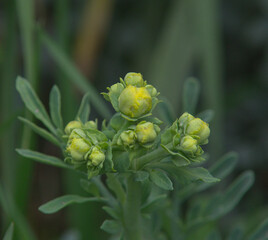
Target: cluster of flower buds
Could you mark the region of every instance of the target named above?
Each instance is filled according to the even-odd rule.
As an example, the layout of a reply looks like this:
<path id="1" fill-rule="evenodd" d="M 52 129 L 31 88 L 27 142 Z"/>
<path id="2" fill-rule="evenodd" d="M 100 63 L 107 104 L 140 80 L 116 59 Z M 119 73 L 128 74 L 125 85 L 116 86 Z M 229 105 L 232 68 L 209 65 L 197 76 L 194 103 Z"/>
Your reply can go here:
<path id="1" fill-rule="evenodd" d="M 174 122 L 173 125 L 164 132 L 161 137 L 161 142 L 163 147 L 168 150 L 172 152 L 178 152 L 184 155 L 190 160 L 194 161 L 198 161 L 202 160 L 201 155 L 204 153 L 200 145 L 204 145 L 208 143 L 208 139 L 210 132 L 209 125 L 205 122 L 199 118 L 195 118 L 195 117 L 188 113 L 184 113 L 181 117 Z"/>
<path id="2" fill-rule="evenodd" d="M 137 124 L 138 125 L 133 125 L 128 128 L 128 130 L 123 131 L 120 135 L 117 141 L 117 144 L 123 146 L 127 148 L 133 148 L 141 146 L 146 147 L 151 147 L 156 139 L 160 131 L 160 129 L 158 125 L 151 122 L 146 121 L 142 121 Z"/>
<path id="3" fill-rule="evenodd" d="M 65 132 L 68 138 L 66 150 L 67 155 L 66 160 L 73 164 L 77 168 L 84 168 L 86 167 L 89 173 L 89 176 L 97 175 L 102 167 L 105 160 L 105 153 L 107 149 L 108 145 L 107 141 L 108 141 L 107 137 L 101 132 L 97 130 L 97 121 L 89 121 L 84 124 L 79 121 L 70 121 L 65 128 Z"/>
<path id="4" fill-rule="evenodd" d="M 149 85 L 144 81 L 143 76 L 139 73 L 129 73 L 125 76 L 124 80 L 120 78 L 120 83 L 117 83 L 108 88 L 108 93 L 102 93 L 106 100 L 110 101 L 115 110 L 116 111 L 121 113 L 122 117 L 130 121 L 136 121 L 141 118 L 148 116 L 150 116 L 152 111 L 159 101 L 157 97 L 159 94 L 155 88 L 151 85 Z"/>

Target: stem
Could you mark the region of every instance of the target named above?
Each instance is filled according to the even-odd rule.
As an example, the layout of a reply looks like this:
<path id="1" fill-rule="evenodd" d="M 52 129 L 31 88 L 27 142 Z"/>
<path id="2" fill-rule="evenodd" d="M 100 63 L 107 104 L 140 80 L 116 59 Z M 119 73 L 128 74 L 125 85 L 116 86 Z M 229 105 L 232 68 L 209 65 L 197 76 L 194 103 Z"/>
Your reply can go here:
<path id="1" fill-rule="evenodd" d="M 127 193 L 126 202 L 124 208 L 124 223 L 126 238 L 128 240 L 142 240 L 141 223 L 140 204 L 141 206 L 141 191 L 139 183 L 135 181 L 132 175 L 130 175 L 127 180 Z"/>
<path id="2" fill-rule="evenodd" d="M 136 160 L 136 170 L 138 170 L 144 166 L 145 165 L 152 162 L 159 160 L 161 160 L 169 155 L 169 153 L 161 147 L 159 147 L 159 148 L 137 159 Z"/>

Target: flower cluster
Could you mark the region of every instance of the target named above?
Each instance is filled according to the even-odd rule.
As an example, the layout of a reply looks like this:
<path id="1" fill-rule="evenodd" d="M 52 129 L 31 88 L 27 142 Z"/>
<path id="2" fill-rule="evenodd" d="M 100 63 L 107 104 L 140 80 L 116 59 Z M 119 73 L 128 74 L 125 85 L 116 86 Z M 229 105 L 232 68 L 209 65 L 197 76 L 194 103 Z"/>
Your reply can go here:
<path id="1" fill-rule="evenodd" d="M 120 83 L 117 83 L 108 88 L 108 93 L 102 93 L 106 100 L 110 101 L 116 111 L 121 113 L 121 116 L 130 121 L 135 121 L 146 116 L 150 116 L 152 111 L 159 101 L 158 101 L 157 97 L 159 94 L 155 88 L 151 85 L 148 85 L 146 81 L 145 81 L 140 73 L 129 73 L 125 76 L 124 80 L 120 78 Z"/>
<path id="2" fill-rule="evenodd" d="M 105 159 L 105 155 L 108 145 L 107 141 L 108 141 L 107 137 L 101 131 L 97 130 L 97 122 L 89 121 L 84 124 L 80 121 L 70 121 L 65 128 L 65 132 L 68 138 L 66 149 L 67 156 L 65 160 L 73 164 L 77 168 L 81 168 L 86 167 L 90 176 L 97 175 L 103 166 Z"/>
<path id="3" fill-rule="evenodd" d="M 195 161 L 201 161 L 203 160 L 202 156 L 204 152 L 200 145 L 204 145 L 208 143 L 208 139 L 210 132 L 209 125 L 205 122 L 198 118 L 193 117 L 190 113 L 184 113 L 181 117 L 174 122 L 173 125 L 164 132 L 161 137 L 161 142 L 163 147 L 168 151 L 175 154 L 176 153 L 182 154 L 190 160 Z"/>

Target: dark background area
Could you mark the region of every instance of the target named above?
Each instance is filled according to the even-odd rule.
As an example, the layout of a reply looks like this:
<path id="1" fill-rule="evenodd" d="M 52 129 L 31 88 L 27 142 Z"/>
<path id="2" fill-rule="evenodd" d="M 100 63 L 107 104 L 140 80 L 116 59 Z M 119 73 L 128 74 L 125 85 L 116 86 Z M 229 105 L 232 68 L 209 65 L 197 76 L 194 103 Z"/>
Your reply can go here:
<path id="1" fill-rule="evenodd" d="M 71 207 L 51 216 L 42 214 L 37 210 L 41 204 L 65 193 L 83 193 L 79 186 L 78 177 L 71 173 L 22 159 L 15 153 L 15 148 L 24 146 L 52 155 L 61 156 L 58 149 L 29 131 L 26 134 L 16 116 L 25 114 L 24 107 L 15 89 L 15 80 L 17 75 L 21 75 L 30 81 L 44 103 L 48 103 L 49 91 L 54 84 L 58 85 L 62 93 L 64 124 L 73 119 L 83 93 L 79 88 L 54 61 L 53 57 L 42 40 L 36 26 L 41 27 L 53 41 L 75 64 L 78 69 L 99 92 L 105 91 L 107 87 L 116 82 L 128 72 L 141 72 L 146 80 L 155 86 L 172 105 L 177 116 L 182 113 L 181 96 L 183 83 L 187 77 L 193 76 L 199 78 L 201 85 L 201 95 L 198 110 L 212 109 L 216 112 L 214 120 L 211 124 L 212 134 L 208 150 L 212 161 L 228 151 L 236 151 L 239 155 L 239 163 L 233 177 L 246 169 L 253 169 L 256 175 L 255 184 L 242 200 L 240 206 L 229 216 L 221 221 L 223 226 L 231 225 L 228 217 L 236 221 L 247 222 L 247 226 L 252 227 L 268 213 L 267 203 L 268 171 L 268 18 L 268 0 L 262 0 L 203 0 L 146 0 L 142 1 L 126 0 L 60 0 L 56 1 L 50 0 L 23 1 L 3 0 L 0 5 L 0 142 L 1 184 L 19 210 L 29 221 L 32 228 L 38 239 L 80 239 L 77 230 L 81 231 L 81 239 L 104 239 L 108 237 L 98 229 L 105 217 L 100 205 L 94 204 L 88 207 L 84 205 Z M 1 233 L 7 226 L 9 217 L 1 212 Z M 91 119 L 102 118 L 98 110 L 92 106 Z"/>

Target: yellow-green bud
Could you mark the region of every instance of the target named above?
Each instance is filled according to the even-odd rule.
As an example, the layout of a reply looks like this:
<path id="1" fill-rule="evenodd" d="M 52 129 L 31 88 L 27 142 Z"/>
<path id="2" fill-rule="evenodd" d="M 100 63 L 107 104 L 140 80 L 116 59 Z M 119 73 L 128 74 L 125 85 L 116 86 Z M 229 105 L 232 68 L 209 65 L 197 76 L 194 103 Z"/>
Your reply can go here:
<path id="1" fill-rule="evenodd" d="M 145 87 L 140 87 L 140 88 L 130 85 L 124 89 L 119 97 L 119 110 L 124 114 L 129 117 L 136 118 L 140 117 L 146 114 L 151 111 L 152 105 L 152 98 L 148 91 L 147 91 Z"/>
<path id="2" fill-rule="evenodd" d="M 140 143 L 144 144 L 152 142 L 156 139 L 157 135 L 157 133 L 156 131 L 153 123 L 149 122 L 142 121 L 136 126 L 136 130 L 137 138 Z"/>
<path id="3" fill-rule="evenodd" d="M 195 135 L 199 137 L 198 142 L 200 144 L 205 144 L 208 142 L 208 138 L 210 134 L 210 130 L 208 124 L 200 119 L 201 118 L 196 118 L 190 121 L 189 122 L 186 129 L 186 134 L 193 135 Z"/>
<path id="4" fill-rule="evenodd" d="M 125 130 L 127 131 L 123 131 L 120 135 L 117 141 L 118 146 L 119 145 L 123 145 L 127 147 L 133 147 L 137 138 L 137 137 L 136 133 L 132 130 Z"/>
<path id="5" fill-rule="evenodd" d="M 156 89 L 157 88 L 155 88 L 151 85 L 146 85 L 145 87 L 151 96 L 153 97 L 157 96 L 157 92 L 158 93 Z"/>
<path id="6" fill-rule="evenodd" d="M 89 166 L 98 166 L 102 164 L 104 162 L 105 158 L 105 154 L 101 151 L 99 147 L 95 146 L 96 147 L 93 147 L 91 152 L 89 156 L 89 160 L 90 160 L 88 163 Z"/>
<path id="7" fill-rule="evenodd" d="M 69 136 L 69 140 L 71 140 L 75 138 L 86 138 L 86 136 L 85 132 L 81 129 L 77 128 L 78 129 L 73 129 L 70 135 Z"/>
<path id="8" fill-rule="evenodd" d="M 82 123 L 79 121 L 72 121 L 68 123 L 65 128 L 65 132 L 68 136 L 72 131 L 72 130 L 78 128 L 82 128 Z"/>
<path id="9" fill-rule="evenodd" d="M 115 93 L 120 92 L 124 89 L 124 85 L 121 83 L 118 83 L 114 84 L 110 87 L 109 91 L 109 95 L 111 95 L 111 93 Z"/>
<path id="10" fill-rule="evenodd" d="M 90 145 L 83 140 L 85 139 L 79 138 L 73 138 L 69 146 L 67 148 L 67 152 L 70 154 L 74 161 L 83 161 L 86 154 L 90 149 Z"/>
<path id="11" fill-rule="evenodd" d="M 91 120 L 92 121 L 89 121 L 84 124 L 85 128 L 97 129 L 97 123 L 96 122 Z"/>
<path id="12" fill-rule="evenodd" d="M 188 122 L 196 118 L 193 118 L 195 117 L 190 114 L 186 112 L 182 114 L 178 121 L 179 122 L 179 126 L 182 127 L 186 125 L 187 123 L 188 125 Z"/>
<path id="13" fill-rule="evenodd" d="M 139 73 L 129 72 L 131 73 L 127 73 L 124 79 L 127 86 L 128 85 L 132 85 L 138 87 L 143 87 L 144 85 L 144 81 L 142 75 Z"/>
<path id="14" fill-rule="evenodd" d="M 183 151 L 195 153 L 197 150 L 198 149 L 197 140 L 193 138 L 190 136 L 184 136 L 181 141 L 180 146 L 180 147 L 182 150 Z"/>

